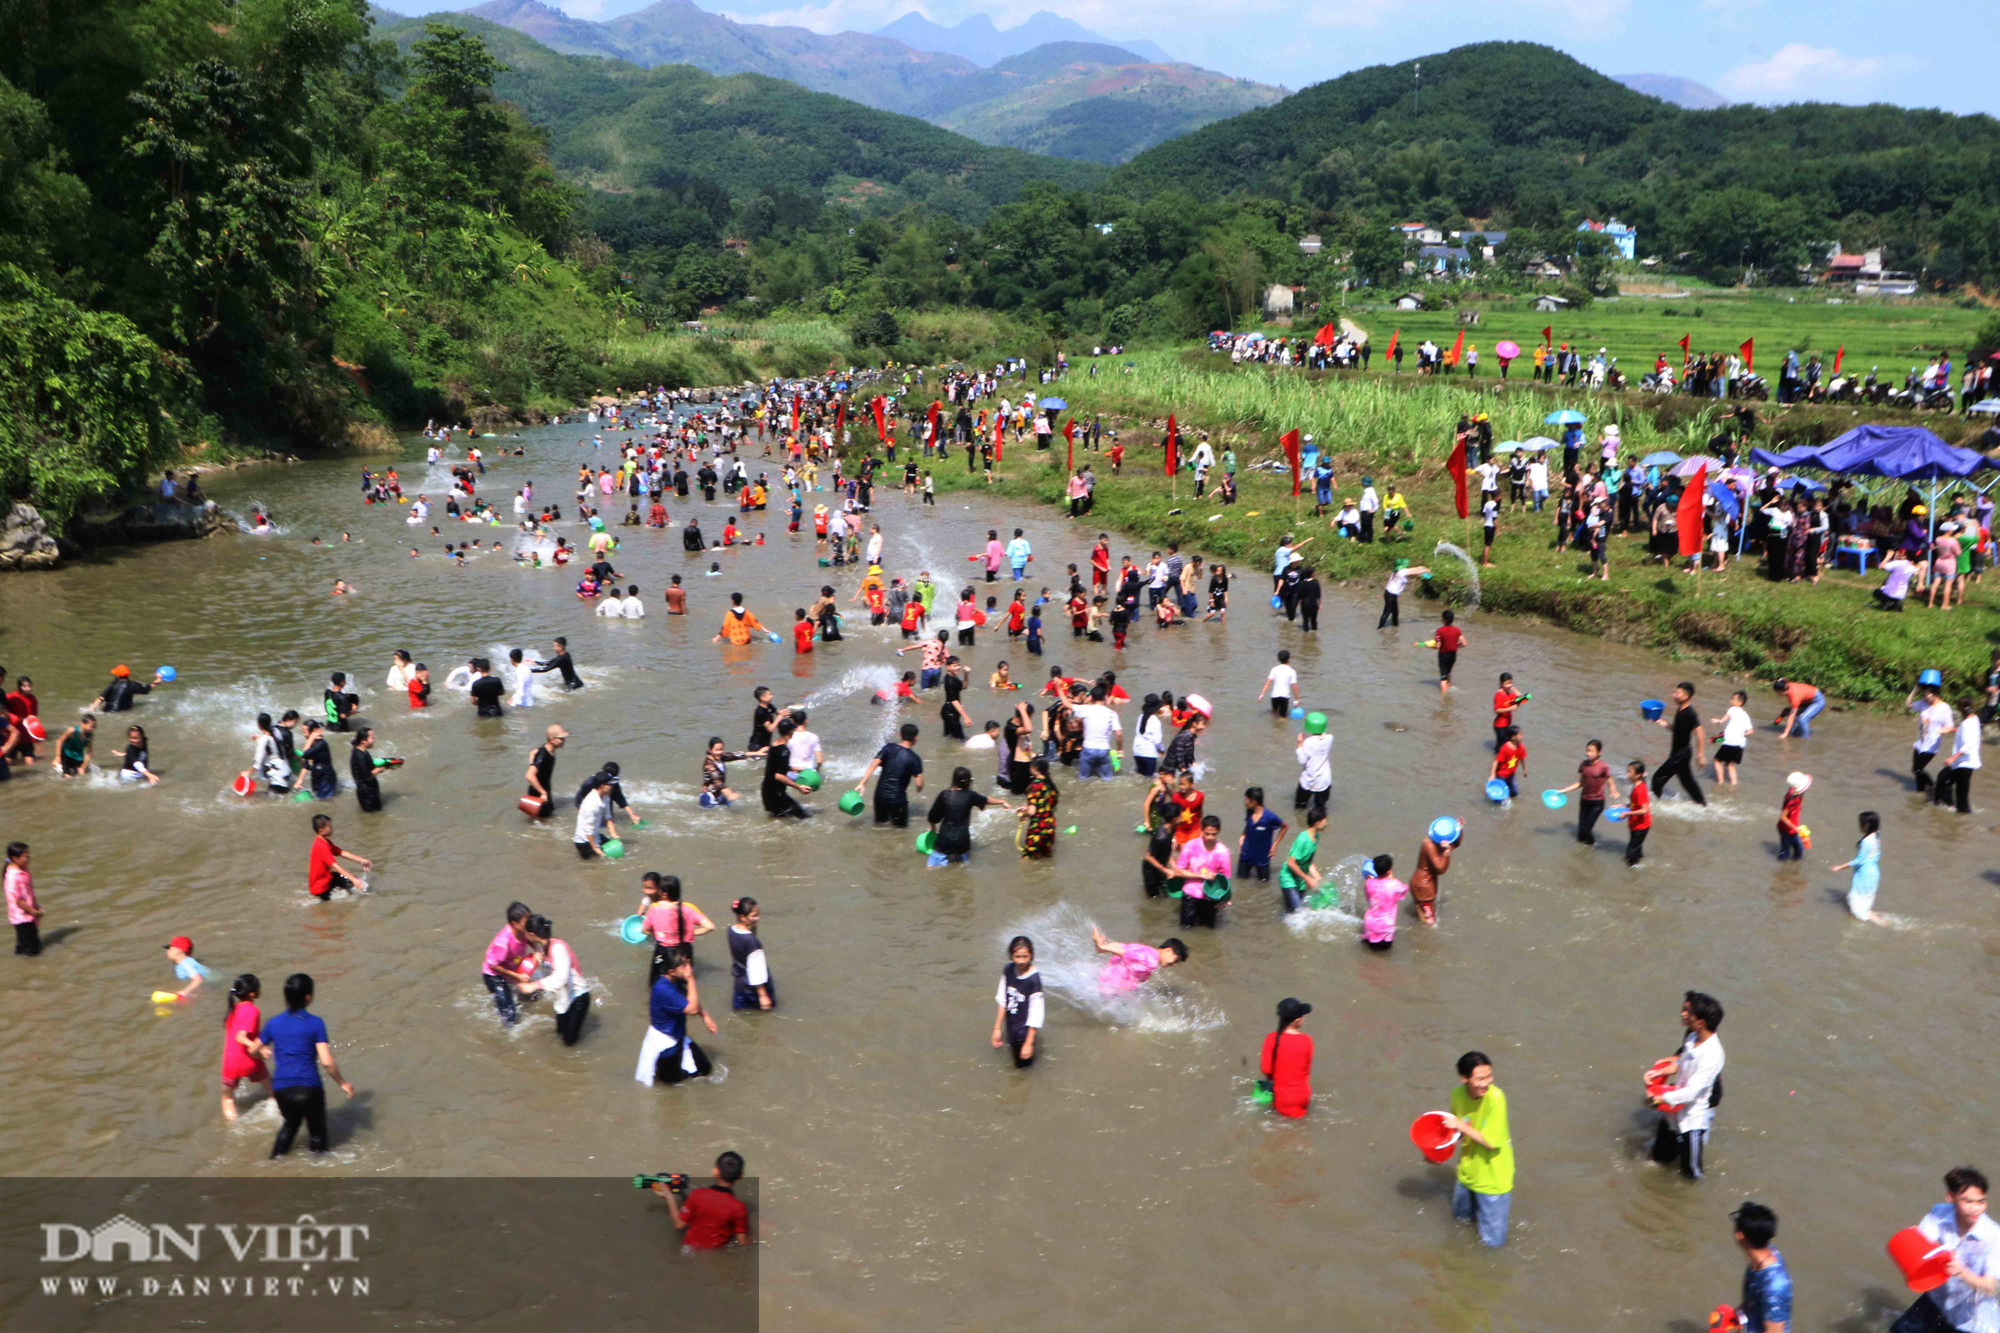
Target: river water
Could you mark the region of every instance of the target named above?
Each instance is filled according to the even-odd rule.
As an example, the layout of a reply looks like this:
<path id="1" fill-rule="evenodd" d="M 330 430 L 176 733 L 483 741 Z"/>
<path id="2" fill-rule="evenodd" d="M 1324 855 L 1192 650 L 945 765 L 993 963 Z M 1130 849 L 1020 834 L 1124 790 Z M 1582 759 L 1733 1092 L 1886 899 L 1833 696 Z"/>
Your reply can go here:
<path id="1" fill-rule="evenodd" d="M 33 843 L 47 953 L 11 963 L 0 1018 L 0 1152 L 12 1174 L 610 1175 L 705 1166 L 732 1146 L 761 1180 L 764 1314 L 771 1328 L 994 1327 L 1024 1319 L 1068 1327 L 1691 1328 L 1740 1281 L 1727 1213 L 1746 1197 L 1773 1205 L 1799 1293 L 1797 1328 L 1876 1329 L 1906 1298 L 1881 1246 L 1938 1197 L 1942 1170 L 1965 1159 L 1996 1167 L 1977 1122 L 1980 1033 L 1996 999 L 1991 822 L 1921 808 L 1906 791 L 1907 728 L 1889 718 L 1829 713 L 1811 742 L 1755 739 L 1742 788 L 1704 811 L 1664 802 L 1642 870 L 1625 869 L 1616 825 L 1593 852 L 1529 793 L 1568 782 L 1584 739 L 1657 763 L 1665 735 L 1636 714 L 1692 668 L 1577 636 L 1470 615 L 1460 694 L 1440 703 L 1424 639 L 1436 620 L 1414 597 L 1401 632 L 1376 633 L 1374 589 L 1333 590 L 1316 638 L 1268 613 L 1261 571 L 1241 579 L 1229 623 L 1141 633 L 1124 656 L 1056 634 L 1043 662 L 1012 653 L 1020 680 L 1118 667 L 1129 689 L 1199 690 L 1217 705 L 1201 783 L 1232 837 L 1242 787 L 1290 793 L 1292 728 L 1255 700 L 1275 649 L 1286 646 L 1337 737 L 1333 813 L 1321 863 L 1390 851 L 1407 874 L 1428 820 L 1450 811 L 1468 824 L 1432 930 L 1406 917 L 1391 954 L 1368 954 L 1342 912 L 1281 919 L 1275 886 L 1243 885 L 1219 932 L 1182 931 L 1139 887 L 1138 779 L 1065 785 L 1055 860 L 1020 863 L 1005 814 L 986 818 L 970 868 L 930 871 L 902 835 L 836 813 L 831 782 L 811 824 L 773 824 L 756 808 L 751 765 L 734 774 L 747 807 L 699 810 L 699 752 L 711 732 L 744 743 L 756 684 L 814 706 L 834 776 L 855 774 L 894 720 L 867 702 L 896 634 L 864 625 L 812 655 L 710 644 L 730 589 L 779 626 L 826 576 L 776 508 L 747 525 L 771 543 L 722 553 L 719 579 L 670 532 L 631 531 L 615 562 L 645 589 L 644 622 L 591 618 L 566 574 L 483 553 L 455 570 L 436 554 L 443 540 L 512 532 L 468 527 L 434 540 L 358 498 L 356 465 L 318 462 L 217 477 L 212 494 L 232 510 L 271 505 L 283 531 L 109 553 L 0 584 L 6 667 L 34 676 L 51 730 L 101 687 L 111 662 L 177 666 L 180 680 L 139 703 L 160 786 L 57 782 L 38 770 L 5 788 L 9 837 Z M 616 938 L 645 868 L 676 872 L 713 918 L 744 891 L 759 897 L 782 1006 L 768 1015 L 733 1015 L 719 935 L 699 948 L 702 993 L 721 1013 L 716 1082 L 646 1090 L 630 1078 L 645 1021 L 645 952 Z M 259 710 L 314 706 L 331 669 L 347 670 L 390 755 L 387 811 L 363 818 L 346 792 L 329 804 L 339 842 L 377 862 L 376 893 L 322 906 L 303 893 L 310 808 L 229 794 Z M 264 1163 L 274 1112 L 261 1102 L 225 1128 L 214 1096 L 223 988 L 243 969 L 263 975 L 267 1013 L 287 972 L 310 971 L 357 1102 L 336 1102 L 331 1158 Z M 1486 1049 L 1510 1100 L 1520 1168 L 1509 1248 L 1483 1252 L 1449 1218 L 1450 1168 L 1425 1166 L 1405 1137 L 1414 1115 L 1443 1105 L 1460 1052 Z M 1719 996 L 1730 1063 L 1706 1181 L 1693 1185 L 1646 1163 L 1640 1071 L 1675 1047 L 1682 990 Z M 599 985 L 582 1044 L 564 1050 L 545 1012 L 504 1031 L 478 982 L 481 952 L 515 897 L 552 916 Z M 1089 544 L 1060 514 L 944 495 L 934 509 L 880 496 L 891 573 L 929 567 L 949 589 L 990 526 L 1026 527 L 1047 585 Z M 489 722 L 448 689 L 421 715 L 382 688 L 393 649 L 447 669 L 566 633 L 589 688 Z M 551 720 L 569 728 L 557 789 L 615 758 L 646 828 L 621 863 L 578 864 L 565 820 L 530 826 L 514 808 L 529 749 Z M 1004 940 L 1034 934 L 1054 996 L 1038 1067 L 1019 1074 L 988 1043 Z M 1311 1000 L 1315 1098 L 1306 1121 L 1278 1123 L 1245 1099 L 1277 998 Z M 1195 956 L 1131 1009 L 1105 1010 L 1087 983 L 1090 922 L 1120 940 L 1189 936 Z M 1502 668 L 1536 696 L 1521 714 L 1532 759 L 1522 802 L 1486 803 L 1487 691 Z M 525 458 L 494 459 L 483 490 L 502 508 L 524 477 L 570 510 L 581 429 L 527 431 Z M 1841 902 L 1856 810 L 1884 812 L 1886 930 L 1850 921 Z M 1806 811 L 1818 844 L 1803 867 L 1777 864 L 1773 819 L 1787 769 L 1816 775 Z M 191 934 L 215 989 L 194 1008 L 156 1014 L 146 993 L 173 984 L 160 944 Z M 934 794 L 960 748 L 940 740 L 935 695 L 914 709 Z M 984 679 L 1005 647 L 985 633 L 967 700 L 975 722 L 1005 715 Z M 659 593 L 673 572 L 689 584 L 691 615 L 669 619 Z M 1696 672 L 1705 716 L 1720 716 L 1729 683 Z M 425 475 L 418 441 L 400 468 L 410 483 Z M 967 759 L 989 786 L 991 751 Z M 695 505 L 714 534 L 725 508 Z"/>

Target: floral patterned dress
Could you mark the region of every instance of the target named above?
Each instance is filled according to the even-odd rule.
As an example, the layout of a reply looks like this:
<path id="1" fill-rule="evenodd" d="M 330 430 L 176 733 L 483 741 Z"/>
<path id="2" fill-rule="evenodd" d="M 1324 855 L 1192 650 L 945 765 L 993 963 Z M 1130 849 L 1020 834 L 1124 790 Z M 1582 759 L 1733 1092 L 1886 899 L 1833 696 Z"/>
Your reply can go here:
<path id="1" fill-rule="evenodd" d="M 1036 775 L 1027 790 L 1022 845 L 1023 856 L 1034 858 L 1052 857 L 1056 836 L 1056 814 L 1060 799 L 1060 793 L 1055 783 L 1047 777 Z"/>

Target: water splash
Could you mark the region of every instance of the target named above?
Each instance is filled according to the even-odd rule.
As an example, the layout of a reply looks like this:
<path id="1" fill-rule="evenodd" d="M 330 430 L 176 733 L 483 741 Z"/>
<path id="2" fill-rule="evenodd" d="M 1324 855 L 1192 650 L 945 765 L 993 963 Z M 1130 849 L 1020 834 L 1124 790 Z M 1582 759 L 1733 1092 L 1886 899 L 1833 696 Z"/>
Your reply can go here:
<path id="1" fill-rule="evenodd" d="M 1471 558 L 1463 549 L 1451 543 L 1440 541 L 1434 549 L 1433 555 L 1442 554 L 1451 556 L 1463 566 L 1465 577 L 1470 587 L 1470 597 L 1467 605 L 1476 609 L 1480 604 L 1481 596 L 1481 582 L 1476 563 Z"/>
<path id="2" fill-rule="evenodd" d="M 831 760 L 824 767 L 827 774 L 837 779 L 858 777 L 867 763 L 889 742 L 902 718 L 898 708 L 892 702 L 879 702 L 879 696 L 886 695 L 892 701 L 900 673 L 892 666 L 878 664 L 850 667 L 835 681 L 815 691 L 793 707 L 814 713 L 842 699 L 862 693 L 874 703 L 867 713 L 868 730 L 862 744 L 854 749 L 842 744 L 843 757 Z"/>
<path id="3" fill-rule="evenodd" d="M 1320 897 L 1309 891 L 1307 903 L 1285 917 L 1285 925 L 1294 934 L 1307 936 L 1319 942 L 1351 941 L 1361 923 L 1363 866 L 1367 858 L 1359 854 L 1351 854 L 1342 858 L 1327 869 L 1322 878 L 1322 892 L 1329 890 L 1324 906 L 1313 906 Z"/>
<path id="4" fill-rule="evenodd" d="M 1200 997 L 1197 987 L 1182 982 L 1175 971 L 1157 975 L 1135 991 L 1107 994 L 1099 988 L 1098 978 L 1109 958 L 1096 952 L 1090 935 L 1094 922 L 1080 909 L 1064 901 L 1028 917 L 995 938 L 994 968 L 1004 967 L 1006 943 L 1016 934 L 1026 935 L 1034 942 L 1037 966 L 1044 978 L 1044 990 L 1103 1023 L 1151 1032 L 1197 1032 L 1219 1027 L 1227 1021 L 1222 1009 Z"/>

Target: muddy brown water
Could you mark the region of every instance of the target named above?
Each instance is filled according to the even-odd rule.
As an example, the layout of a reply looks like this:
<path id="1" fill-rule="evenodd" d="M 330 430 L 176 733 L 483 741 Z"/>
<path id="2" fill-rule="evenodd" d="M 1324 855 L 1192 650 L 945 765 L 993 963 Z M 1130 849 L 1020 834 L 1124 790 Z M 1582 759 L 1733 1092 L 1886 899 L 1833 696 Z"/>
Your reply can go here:
<path id="1" fill-rule="evenodd" d="M 1292 730 L 1254 698 L 1277 648 L 1287 646 L 1336 737 L 1333 816 L 1321 855 L 1352 887 L 1358 858 L 1387 850 L 1407 868 L 1433 815 L 1467 821 L 1435 930 L 1405 918 L 1392 953 L 1368 954 L 1345 911 L 1280 918 L 1275 885 L 1242 884 L 1219 932 L 1183 931 L 1139 889 L 1138 779 L 1064 784 L 1057 857 L 1023 864 L 1004 814 L 980 822 L 970 868 L 927 871 L 910 837 L 838 815 L 833 802 L 895 720 L 867 699 L 892 667 L 896 632 L 861 624 L 812 655 L 710 644 L 730 589 L 778 626 L 828 577 L 775 508 L 746 525 L 770 543 L 695 558 L 673 532 L 631 531 L 615 562 L 645 589 L 647 620 L 597 620 L 573 596 L 574 576 L 483 553 L 458 571 L 435 554 L 446 538 L 513 538 L 507 527 L 429 534 L 359 500 L 355 465 L 319 463 L 218 477 L 214 496 L 239 514 L 269 504 L 283 531 L 96 555 L 53 573 L 0 580 L 5 666 L 34 676 L 51 729 L 97 692 L 112 662 L 177 666 L 180 680 L 139 703 L 162 784 L 146 791 L 26 773 L 3 789 L 8 837 L 32 842 L 49 946 L 40 960 L 11 960 L 0 1018 L 0 1152 L 12 1174 L 613 1175 L 704 1166 L 733 1146 L 763 1183 L 763 1313 L 771 1328 L 994 1327 L 1020 1320 L 1109 1327 L 1684 1328 L 1739 1289 L 1727 1213 L 1747 1197 L 1777 1208 L 1805 1328 L 1877 1329 L 1906 1298 L 1881 1246 L 1934 1200 L 1946 1166 L 1991 1160 L 1977 1033 L 1996 1002 L 1991 821 L 1922 808 L 1906 791 L 1907 728 L 1890 718 L 1829 713 L 1810 742 L 1755 738 L 1740 786 L 1703 811 L 1663 802 L 1643 870 L 1623 867 L 1619 829 L 1589 851 L 1531 793 L 1568 782 L 1584 740 L 1657 763 L 1665 734 L 1636 717 L 1690 668 L 1590 639 L 1469 614 L 1460 694 L 1440 703 L 1424 639 L 1436 613 L 1413 598 L 1401 631 L 1376 633 L 1373 589 L 1334 590 L 1315 638 L 1269 614 L 1266 572 L 1241 569 L 1229 622 L 1139 634 L 1123 656 L 1054 631 L 1039 662 L 983 633 L 967 698 L 975 722 L 1006 715 L 985 676 L 1006 655 L 1023 682 L 1116 666 L 1129 689 L 1199 690 L 1217 705 L 1201 782 L 1233 839 L 1244 786 L 1290 793 Z M 645 953 L 616 938 L 645 868 L 676 872 L 711 917 L 742 892 L 758 896 L 782 1006 L 768 1015 L 731 1014 L 720 936 L 699 947 L 701 991 L 720 1015 L 715 1082 L 648 1091 L 630 1077 L 645 1021 Z M 260 709 L 309 708 L 331 669 L 350 673 L 386 752 L 406 756 L 378 816 L 332 800 L 338 841 L 378 863 L 373 895 L 316 906 L 303 893 L 309 808 L 230 795 Z M 357 1101 L 334 1099 L 335 1152 L 266 1165 L 274 1112 L 260 1101 L 229 1129 L 215 1105 L 223 988 L 243 969 L 263 975 L 268 1013 L 284 974 L 309 970 Z M 1482 1252 L 1449 1218 L 1450 1170 L 1420 1161 L 1405 1128 L 1446 1098 L 1458 1054 L 1488 1050 L 1511 1105 L 1520 1168 L 1509 1248 Z M 1706 1181 L 1694 1186 L 1647 1164 L 1639 1072 L 1675 1046 L 1684 988 L 1719 996 L 1730 1065 Z M 756 806 L 754 765 L 736 769 L 747 807 L 699 810 L 699 754 L 710 733 L 743 744 L 755 684 L 812 707 L 833 775 L 808 825 L 772 824 Z M 543 1011 L 503 1031 L 477 979 L 482 949 L 514 897 L 553 917 L 598 985 L 582 1044 L 562 1049 Z M 988 527 L 1025 527 L 1038 552 L 1030 584 L 1057 587 L 1089 531 L 1055 513 L 951 495 L 927 509 L 887 492 L 876 506 L 893 574 L 929 568 L 953 588 Z M 440 680 L 466 657 L 567 634 L 589 688 L 484 722 L 450 689 L 423 715 L 383 689 L 392 650 L 407 646 Z M 617 759 L 646 828 L 621 863 L 578 864 L 565 820 L 531 826 L 514 808 L 528 752 L 549 721 L 571 730 L 556 782 L 567 793 L 598 760 Z M 1314 1106 L 1304 1123 L 1277 1123 L 1247 1102 L 1258 1046 L 1283 995 L 1313 1002 Z M 1054 996 L 1038 1066 L 1018 1074 L 987 1044 L 1004 940 L 1033 934 Z M 1120 940 L 1189 936 L 1195 956 L 1129 1008 L 1107 1008 L 1091 987 L 1089 924 Z M 1525 798 L 1503 809 L 1483 800 L 1492 678 L 1506 668 L 1529 690 Z M 527 457 L 495 459 L 484 486 L 502 507 L 525 477 L 570 507 L 579 427 L 526 432 Z M 1860 808 L 1883 812 L 1885 930 L 1849 920 L 1839 874 Z M 215 982 L 194 1008 L 157 1014 L 146 994 L 171 982 L 161 943 L 191 934 Z M 1774 813 L 1788 769 L 1813 772 L 1808 863 L 1777 864 Z M 914 707 L 933 794 L 961 759 L 990 787 L 993 756 L 940 740 L 935 695 Z M 1719 716 L 1730 684 L 1696 672 L 1705 716 Z M 659 591 L 678 571 L 692 614 L 668 618 Z M 725 507 L 673 504 L 715 533 Z"/>

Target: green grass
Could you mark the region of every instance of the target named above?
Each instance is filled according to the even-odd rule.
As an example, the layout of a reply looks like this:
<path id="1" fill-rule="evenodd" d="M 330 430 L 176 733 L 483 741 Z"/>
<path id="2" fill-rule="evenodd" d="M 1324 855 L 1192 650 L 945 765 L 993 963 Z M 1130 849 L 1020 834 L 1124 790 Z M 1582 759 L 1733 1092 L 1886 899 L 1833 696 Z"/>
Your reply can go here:
<path id="1" fill-rule="evenodd" d="M 1786 350 L 1798 349 L 1802 365 L 1816 351 L 1829 368 L 1837 348 L 1846 347 L 1842 370 L 1866 374 L 1872 365 L 1898 384 L 1911 364 L 1923 364 L 1934 352 L 1949 351 L 1960 366 L 1971 340 L 1989 313 L 1931 300 L 1893 303 L 1875 300 L 1829 305 L 1824 290 L 1802 289 L 1795 292 L 1702 290 L 1675 299 L 1635 296 L 1595 302 L 1579 312 L 1547 314 L 1534 310 L 1531 296 L 1467 298 L 1461 308 L 1480 312 L 1481 323 L 1465 328 L 1467 343 L 1479 350 L 1481 376 L 1498 376 L 1494 344 L 1510 338 L 1524 350 L 1509 374 L 1526 372 L 1544 326 L 1553 327 L 1555 341 L 1581 348 L 1587 356 L 1603 346 L 1634 382 L 1663 354 L 1679 374 L 1681 337 L 1689 336 L 1693 353 L 1733 353 L 1745 339 L 1754 339 L 1755 367 L 1774 382 Z M 1347 315 L 1369 332 L 1379 370 L 1390 336 L 1399 329 L 1413 368 L 1415 345 L 1427 336 L 1448 350 L 1460 330 L 1456 311 L 1400 311 L 1392 308 L 1356 306 Z"/>
<path id="2" fill-rule="evenodd" d="M 1627 446 L 1687 449 L 1687 436 L 1708 431 L 1669 404 L 1664 423 L 1634 404 L 1538 391 L 1475 394 L 1462 385 L 1237 368 L 1204 353 L 1134 353 L 1134 374 L 1071 375 L 1059 388 L 1080 419 L 1101 412 L 1127 445 L 1124 471 L 1113 476 L 1103 455 L 1088 455 L 1100 478 L 1090 528 L 1118 528 L 1148 543 L 1181 542 L 1184 551 L 1227 562 L 1240 574 L 1238 612 L 1257 612 L 1274 545 L 1287 531 L 1316 537 L 1307 550 L 1323 579 L 1374 590 L 1398 556 L 1426 564 L 1439 540 L 1470 547 L 1443 465 L 1458 413 L 1478 405 L 1492 411 L 1497 438 L 1541 432 L 1540 418 L 1558 399 L 1581 403 L 1594 425 L 1622 407 Z M 1921 668 L 1940 666 L 1952 690 L 1977 687 L 2000 630 L 1995 628 L 1996 582 L 1976 586 L 1963 609 L 1887 615 L 1867 609 L 1878 576 L 1830 571 L 1819 586 L 1768 583 L 1745 564 L 1695 580 L 1645 562 L 1643 536 L 1612 539 L 1609 583 L 1586 580 L 1581 556 L 1552 551 L 1553 511 L 1537 516 L 1502 516 L 1493 569 L 1483 571 L 1483 609 L 1532 617 L 1591 635 L 1701 658 L 1725 670 L 1765 679 L 1786 673 L 1853 701 L 1900 701 Z M 1294 502 L 1288 475 L 1248 470 L 1253 463 L 1280 457 L 1276 435 L 1294 425 L 1313 431 L 1339 465 L 1335 497 L 1357 493 L 1364 469 L 1381 488 L 1398 483 L 1412 505 L 1414 532 L 1370 546 L 1335 541 L 1328 517 L 1313 519 L 1309 496 Z M 1240 498 L 1234 507 L 1193 499 L 1191 473 L 1175 488 L 1162 474 L 1159 441 L 1168 410 L 1174 411 L 1190 448 L 1199 431 L 1238 453 Z M 1010 442 L 993 490 L 1054 505 L 1065 504 L 1062 442 L 1046 454 Z M 1779 424 L 1824 437 L 1848 423 L 1847 410 L 1789 409 Z M 1423 594 L 1456 602 L 1467 593 L 1454 567 L 1441 567 Z M 940 491 L 983 487 L 955 461 L 935 468 Z"/>

